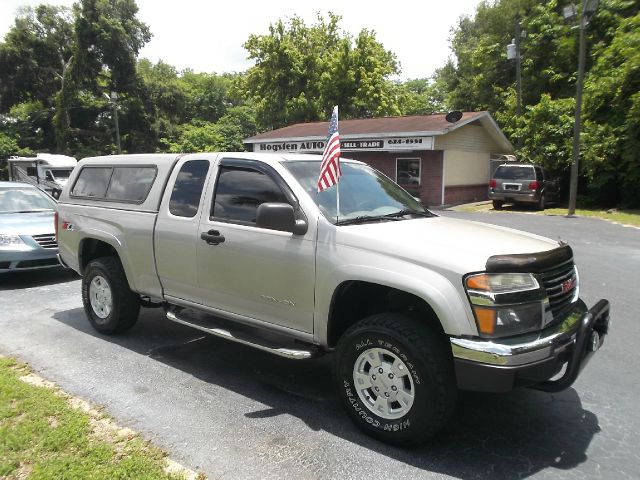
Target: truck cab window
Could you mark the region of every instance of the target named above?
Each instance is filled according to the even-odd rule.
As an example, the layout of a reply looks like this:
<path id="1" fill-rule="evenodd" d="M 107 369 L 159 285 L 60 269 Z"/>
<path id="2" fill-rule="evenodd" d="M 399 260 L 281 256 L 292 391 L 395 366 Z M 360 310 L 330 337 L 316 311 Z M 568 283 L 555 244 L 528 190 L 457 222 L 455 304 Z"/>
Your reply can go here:
<path id="1" fill-rule="evenodd" d="M 170 213 L 176 216 L 191 218 L 195 216 L 198 210 L 204 184 L 209 167 L 209 160 L 194 160 L 185 162 L 180 169 L 173 188 L 169 204 L 169 209 Z"/>
<path id="2" fill-rule="evenodd" d="M 285 195 L 275 181 L 266 174 L 255 169 L 230 166 L 222 166 L 218 178 L 212 214 L 213 219 L 220 221 L 250 225 L 255 225 L 257 210 L 262 203 L 272 202 L 289 203 Z"/>
<path id="3" fill-rule="evenodd" d="M 142 203 L 146 198 L 154 182 L 157 170 L 155 166 L 142 166 L 140 167 L 115 167 L 106 195 L 106 199 L 125 202 Z"/>
<path id="4" fill-rule="evenodd" d="M 104 198 L 112 172 L 112 167 L 86 167 L 81 170 L 71 192 L 71 197 L 91 197 Z"/>

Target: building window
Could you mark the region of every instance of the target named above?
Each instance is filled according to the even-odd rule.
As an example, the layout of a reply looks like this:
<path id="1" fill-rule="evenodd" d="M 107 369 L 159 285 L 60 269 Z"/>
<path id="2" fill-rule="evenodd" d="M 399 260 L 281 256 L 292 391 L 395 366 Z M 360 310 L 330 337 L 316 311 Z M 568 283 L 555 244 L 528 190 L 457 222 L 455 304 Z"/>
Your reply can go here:
<path id="1" fill-rule="evenodd" d="M 396 182 L 403 187 L 421 187 L 421 158 L 398 158 L 396 161 Z"/>

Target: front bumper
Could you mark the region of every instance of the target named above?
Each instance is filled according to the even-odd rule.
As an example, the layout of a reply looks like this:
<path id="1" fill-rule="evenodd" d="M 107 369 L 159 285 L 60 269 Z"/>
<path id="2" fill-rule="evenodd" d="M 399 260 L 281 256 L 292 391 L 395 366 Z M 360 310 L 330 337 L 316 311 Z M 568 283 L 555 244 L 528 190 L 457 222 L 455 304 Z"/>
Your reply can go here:
<path id="1" fill-rule="evenodd" d="M 58 267 L 60 266 L 57 256 L 58 249 L 47 250 L 38 248 L 38 249 L 23 251 L 4 251 L 0 252 L 0 273 L 5 272 L 21 271 L 45 268 Z"/>
<path id="2" fill-rule="evenodd" d="M 530 386 L 547 391 L 559 391 L 569 387 L 602 344 L 608 331 L 610 306 L 608 300 L 600 300 L 589 311 L 583 301 L 578 300 L 564 321 L 535 334 L 507 339 L 501 341 L 460 338 L 450 338 L 458 385 L 459 389 L 490 392 L 503 392 L 519 386 Z"/>

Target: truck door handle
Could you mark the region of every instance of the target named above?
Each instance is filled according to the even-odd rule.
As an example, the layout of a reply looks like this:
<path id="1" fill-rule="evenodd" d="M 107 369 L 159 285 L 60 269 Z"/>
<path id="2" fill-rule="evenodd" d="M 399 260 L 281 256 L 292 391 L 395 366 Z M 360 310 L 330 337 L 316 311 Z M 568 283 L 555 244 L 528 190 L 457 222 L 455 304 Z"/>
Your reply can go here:
<path id="1" fill-rule="evenodd" d="M 212 245 L 217 245 L 225 242 L 225 236 L 221 235 L 219 231 L 215 230 L 208 230 L 210 231 L 201 233 L 201 239 L 206 241 L 207 244 Z"/>

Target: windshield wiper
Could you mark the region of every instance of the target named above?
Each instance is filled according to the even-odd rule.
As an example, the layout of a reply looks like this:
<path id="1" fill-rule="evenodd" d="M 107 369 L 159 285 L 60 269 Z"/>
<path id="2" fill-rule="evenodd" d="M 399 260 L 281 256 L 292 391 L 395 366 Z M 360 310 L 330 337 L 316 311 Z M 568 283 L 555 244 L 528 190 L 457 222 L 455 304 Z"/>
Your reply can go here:
<path id="1" fill-rule="evenodd" d="M 425 217 L 430 217 L 434 216 L 433 214 L 427 211 L 422 212 L 411 209 L 404 209 L 397 212 L 389 213 L 391 214 L 384 215 L 384 217 L 390 218 L 397 217 L 401 217 L 407 215 L 415 215 Z"/>
<path id="2" fill-rule="evenodd" d="M 381 216 L 358 216 L 353 218 L 338 220 L 335 225 L 342 225 L 359 224 L 363 223 L 380 221 L 395 220 L 400 220 L 386 215 Z"/>

